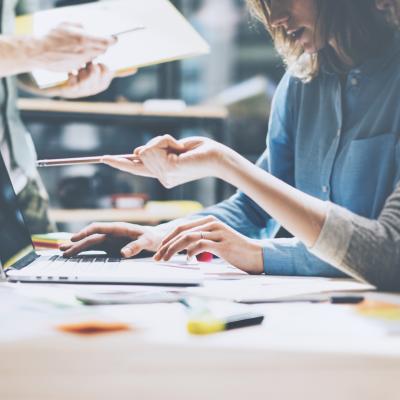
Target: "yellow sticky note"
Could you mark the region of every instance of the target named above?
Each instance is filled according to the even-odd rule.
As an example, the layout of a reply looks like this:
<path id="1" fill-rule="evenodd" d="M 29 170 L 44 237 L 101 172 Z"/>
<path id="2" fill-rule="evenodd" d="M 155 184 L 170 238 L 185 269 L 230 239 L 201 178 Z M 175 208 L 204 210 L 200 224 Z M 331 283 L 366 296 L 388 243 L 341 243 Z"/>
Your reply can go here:
<path id="1" fill-rule="evenodd" d="M 373 318 L 386 320 L 393 321 L 400 321 L 400 305 L 389 303 L 373 301 L 365 301 L 360 304 L 357 308 L 358 313 L 364 316 Z"/>

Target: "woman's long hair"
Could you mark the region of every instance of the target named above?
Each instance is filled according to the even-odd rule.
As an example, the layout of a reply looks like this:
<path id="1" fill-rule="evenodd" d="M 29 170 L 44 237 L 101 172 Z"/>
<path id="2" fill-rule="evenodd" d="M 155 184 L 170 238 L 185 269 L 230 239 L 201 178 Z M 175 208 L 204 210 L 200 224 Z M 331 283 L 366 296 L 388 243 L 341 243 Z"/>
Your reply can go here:
<path id="1" fill-rule="evenodd" d="M 306 53 L 302 47 L 281 27 L 272 27 L 270 19 L 270 0 L 247 0 L 251 11 L 265 26 L 270 33 L 278 52 L 282 57 L 287 67 L 293 75 L 304 81 L 309 81 L 319 74 L 321 66 L 333 72 L 344 73 L 352 65 L 357 65 L 369 58 L 378 56 L 386 46 L 393 34 L 393 28 L 388 22 L 383 13 L 378 10 L 374 0 L 316 0 L 317 12 L 316 31 L 324 43 L 335 43 L 336 50 L 329 44 L 325 48 L 313 54 Z"/>

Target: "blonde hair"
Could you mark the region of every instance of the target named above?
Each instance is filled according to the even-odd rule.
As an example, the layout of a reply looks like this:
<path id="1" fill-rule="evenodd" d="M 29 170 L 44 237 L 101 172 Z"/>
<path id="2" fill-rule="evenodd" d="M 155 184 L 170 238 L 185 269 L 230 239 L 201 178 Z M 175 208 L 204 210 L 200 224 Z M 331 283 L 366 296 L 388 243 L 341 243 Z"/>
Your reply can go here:
<path id="1" fill-rule="evenodd" d="M 334 41 L 337 52 L 331 46 L 327 46 L 323 49 L 313 54 L 307 53 L 294 39 L 290 37 L 282 27 L 273 27 L 270 20 L 270 0 L 246 0 L 253 15 L 264 24 L 273 39 L 275 47 L 282 58 L 288 70 L 295 76 L 305 82 L 310 81 L 319 74 L 322 65 L 328 70 L 341 73 L 345 72 L 348 68 L 345 61 L 349 60 L 353 64 L 358 64 L 368 58 L 379 54 L 388 42 L 389 37 L 393 34 L 393 30 L 384 17 L 384 13 L 379 11 L 376 7 L 375 0 L 316 0 L 318 11 L 316 29 L 326 43 Z"/>

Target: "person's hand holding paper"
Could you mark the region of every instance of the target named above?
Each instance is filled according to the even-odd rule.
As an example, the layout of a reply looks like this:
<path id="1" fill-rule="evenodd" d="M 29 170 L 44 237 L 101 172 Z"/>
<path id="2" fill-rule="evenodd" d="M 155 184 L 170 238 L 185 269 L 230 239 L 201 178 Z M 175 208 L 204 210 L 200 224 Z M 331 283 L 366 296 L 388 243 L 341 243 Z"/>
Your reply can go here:
<path id="1" fill-rule="evenodd" d="M 89 34 L 83 30 L 79 24 L 73 23 L 62 23 L 51 30 L 46 34 L 35 39 L 32 49 L 32 53 L 31 62 L 34 64 L 32 68 L 41 68 L 55 72 L 69 72 L 77 71 L 97 57 L 106 52 L 108 48 L 117 42 L 117 38 L 112 36 L 102 36 Z"/>
<path id="2" fill-rule="evenodd" d="M 62 84 L 38 90 L 27 82 L 22 82 L 27 90 L 41 95 L 71 99 L 81 98 L 101 93 L 107 89 L 115 77 L 124 77 L 137 73 L 136 67 L 116 73 L 110 70 L 106 65 L 92 62 L 92 60 L 103 54 L 119 40 L 115 35 L 104 36 L 88 34 L 79 23 L 61 23 L 47 34 L 35 40 L 36 49 L 32 58 L 33 68 L 40 68 L 55 72 L 63 72 L 68 73 L 68 79 Z"/>
<path id="3" fill-rule="evenodd" d="M 90 96 L 105 91 L 109 86 L 116 75 L 108 67 L 103 64 L 97 64 L 90 62 L 85 67 L 80 69 L 77 73 L 69 73 L 67 81 L 61 85 L 40 90 L 40 94 L 55 97 L 60 97 L 70 99 L 75 99 Z"/>
<path id="4" fill-rule="evenodd" d="M 67 21 L 79 24 L 94 38 L 118 39 L 113 47 L 110 42 L 106 44 L 107 51 L 104 51 L 103 44 L 91 46 L 92 53 L 90 57 L 71 68 L 71 64 L 66 70 L 56 65 L 51 67 L 44 64 L 33 69 L 32 76 L 37 86 L 41 89 L 59 85 L 66 82 L 69 77 L 65 74 L 73 69 L 77 70 L 92 60 L 105 65 L 118 76 L 129 74 L 137 68 L 208 53 L 210 47 L 175 7 L 167 0 L 116 0 L 95 2 L 73 6 L 54 8 L 17 18 L 17 32 L 21 35 L 32 35 L 40 37 L 47 35 L 53 30 L 52 39 L 59 41 L 60 37 L 54 30 L 60 23 Z M 78 40 L 77 45 L 81 44 Z"/>

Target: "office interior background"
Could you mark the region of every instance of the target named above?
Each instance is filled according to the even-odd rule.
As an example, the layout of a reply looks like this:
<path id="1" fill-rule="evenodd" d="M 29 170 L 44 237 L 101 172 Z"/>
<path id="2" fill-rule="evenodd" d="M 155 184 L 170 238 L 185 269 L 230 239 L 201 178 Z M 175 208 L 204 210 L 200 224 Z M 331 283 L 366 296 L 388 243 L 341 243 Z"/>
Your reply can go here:
<path id="1" fill-rule="evenodd" d="M 244 0 L 172 0 L 175 5 L 197 29 L 210 45 L 212 51 L 208 55 L 140 69 L 137 74 L 126 78 L 115 79 L 109 89 L 102 94 L 77 101 L 117 103 L 145 102 L 151 99 L 181 99 L 189 106 L 207 106 L 208 110 L 226 108 L 228 116 L 211 121 L 207 118 L 186 119 L 175 114 L 174 118 L 130 118 L 125 120 L 118 116 L 96 119 L 86 118 L 70 113 L 69 118 L 22 112 L 24 120 L 33 137 L 39 159 L 88 156 L 103 154 L 126 154 L 155 136 L 168 133 L 178 138 L 196 135 L 208 136 L 224 142 L 254 162 L 265 148 L 269 110 L 271 101 L 276 85 L 283 73 L 283 67 L 263 27 L 250 16 Z M 210 178 L 166 191 L 156 180 L 132 176 L 101 165 L 87 165 L 59 168 L 41 168 L 40 172 L 50 196 L 51 207 L 55 209 L 101 209 L 113 207 L 111 195 L 132 193 L 143 194 L 150 200 L 196 200 L 205 207 L 231 195 L 235 190 L 223 183 Z M 89 1 L 55 0 L 38 1 L 40 9 L 84 3 Z M 69 225 L 65 219 L 59 221 L 59 229 L 75 230 L 89 221 L 73 221 Z M 21 91 L 20 97 L 33 97 Z"/>

